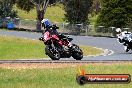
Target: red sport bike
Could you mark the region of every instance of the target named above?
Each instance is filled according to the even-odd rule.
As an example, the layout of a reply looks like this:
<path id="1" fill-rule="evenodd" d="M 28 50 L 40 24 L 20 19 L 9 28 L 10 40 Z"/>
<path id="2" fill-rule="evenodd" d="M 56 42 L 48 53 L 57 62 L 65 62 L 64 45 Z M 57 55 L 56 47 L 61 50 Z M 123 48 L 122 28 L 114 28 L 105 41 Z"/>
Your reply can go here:
<path id="1" fill-rule="evenodd" d="M 69 37 L 61 37 L 61 35 L 58 36 L 57 34 L 52 34 L 48 31 L 46 31 L 43 33 L 43 37 L 39 38 L 39 40 L 43 41 L 46 46 L 45 49 L 45 54 L 49 56 L 52 60 L 59 60 L 61 58 L 70 58 L 71 56 L 75 59 L 77 60 L 81 60 L 83 57 L 83 53 L 81 49 L 75 44 L 71 44 L 71 42 L 73 39 L 68 36 Z M 71 45 L 71 47 L 68 46 L 69 42 Z"/>

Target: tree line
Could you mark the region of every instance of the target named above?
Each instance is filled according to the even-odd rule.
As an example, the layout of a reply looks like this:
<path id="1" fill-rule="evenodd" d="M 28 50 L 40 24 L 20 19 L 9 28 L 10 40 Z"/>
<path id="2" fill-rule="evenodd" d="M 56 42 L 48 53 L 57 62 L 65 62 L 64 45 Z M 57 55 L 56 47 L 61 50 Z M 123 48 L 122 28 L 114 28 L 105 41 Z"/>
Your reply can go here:
<path id="1" fill-rule="evenodd" d="M 109 26 L 120 27 L 125 27 L 131 25 L 132 21 L 132 0 L 0 0 L 0 18 L 3 18 L 7 16 L 13 17 L 17 17 L 17 12 L 15 12 L 12 8 L 15 3 L 17 7 L 23 10 L 28 12 L 33 9 L 36 8 L 37 13 L 36 17 L 37 21 L 36 29 L 41 30 L 41 21 L 44 17 L 46 10 L 49 5 L 54 5 L 54 4 L 59 2 L 63 4 L 64 6 L 65 14 L 65 21 L 70 23 L 73 24 L 78 24 L 82 23 L 85 24 L 89 24 L 88 14 L 94 13 L 99 15 L 97 19 L 96 26 L 103 25 L 101 26 L 111 27 Z"/>

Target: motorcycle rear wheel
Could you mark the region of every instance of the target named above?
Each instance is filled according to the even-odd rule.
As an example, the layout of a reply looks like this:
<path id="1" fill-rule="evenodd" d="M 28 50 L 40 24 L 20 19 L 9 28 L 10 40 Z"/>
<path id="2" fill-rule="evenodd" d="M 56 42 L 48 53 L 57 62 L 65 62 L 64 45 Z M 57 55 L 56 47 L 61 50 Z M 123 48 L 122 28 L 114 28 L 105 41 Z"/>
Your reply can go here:
<path id="1" fill-rule="evenodd" d="M 57 49 L 55 50 L 53 50 L 52 46 L 46 46 L 45 49 L 46 54 L 53 60 L 59 60 L 60 58 L 60 54 Z"/>

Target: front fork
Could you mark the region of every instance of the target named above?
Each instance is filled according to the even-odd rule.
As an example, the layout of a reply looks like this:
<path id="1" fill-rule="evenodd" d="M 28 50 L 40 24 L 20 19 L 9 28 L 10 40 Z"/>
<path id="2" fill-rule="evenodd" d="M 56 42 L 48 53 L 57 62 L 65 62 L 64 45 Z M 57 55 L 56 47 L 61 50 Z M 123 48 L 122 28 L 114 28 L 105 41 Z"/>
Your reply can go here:
<path id="1" fill-rule="evenodd" d="M 53 45 L 53 40 L 51 46 L 53 48 L 53 52 L 58 52 L 58 51 L 54 44 Z"/>

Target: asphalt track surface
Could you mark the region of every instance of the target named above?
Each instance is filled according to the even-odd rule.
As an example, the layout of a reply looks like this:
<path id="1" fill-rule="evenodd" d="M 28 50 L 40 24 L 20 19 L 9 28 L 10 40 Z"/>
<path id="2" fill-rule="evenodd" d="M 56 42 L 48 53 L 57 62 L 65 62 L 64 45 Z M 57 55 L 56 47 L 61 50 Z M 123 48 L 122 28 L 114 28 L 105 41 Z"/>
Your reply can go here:
<path id="1" fill-rule="evenodd" d="M 100 62 L 104 61 L 105 62 L 110 61 L 108 62 L 117 61 L 115 62 L 120 61 L 132 61 L 132 53 L 131 51 L 127 52 L 124 51 L 123 47 L 124 46 L 118 43 L 116 38 L 99 37 L 85 36 L 70 36 L 74 39 L 73 40 L 72 42 L 76 44 L 83 45 L 92 46 L 104 49 L 108 49 L 106 54 L 105 55 L 95 56 L 85 57 L 79 62 L 86 62 L 84 61 L 91 62 Z M 14 36 L 24 38 L 26 38 L 38 40 L 42 35 L 41 33 L 30 32 L 16 31 L 6 31 L 0 30 L 0 35 Z M 59 62 L 68 61 L 66 62 L 72 61 L 76 63 L 76 62 L 80 63 L 77 61 L 76 61 L 72 58 L 64 58 L 59 60 L 61 61 Z M 50 59 L 44 60 L 44 59 L 39 61 L 41 61 L 41 62 L 45 61 L 46 62 L 52 63 Z M 36 63 L 38 61 L 36 60 L 32 60 L 30 61 L 29 59 L 28 63 L 29 62 L 33 63 L 32 62 Z M 55 60 L 54 63 L 57 63 Z M 9 62 L 11 61 L 6 61 Z M 16 61 L 17 63 L 17 60 Z M 24 64 L 24 61 L 23 62 Z"/>

